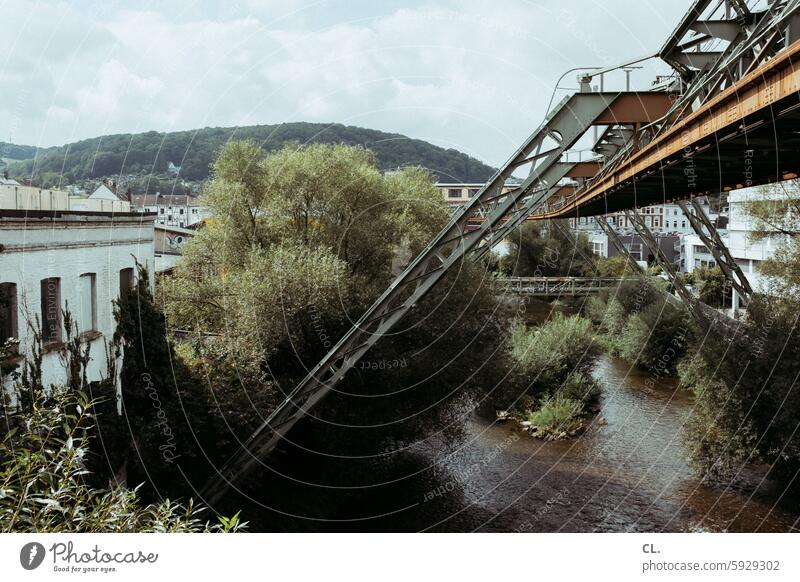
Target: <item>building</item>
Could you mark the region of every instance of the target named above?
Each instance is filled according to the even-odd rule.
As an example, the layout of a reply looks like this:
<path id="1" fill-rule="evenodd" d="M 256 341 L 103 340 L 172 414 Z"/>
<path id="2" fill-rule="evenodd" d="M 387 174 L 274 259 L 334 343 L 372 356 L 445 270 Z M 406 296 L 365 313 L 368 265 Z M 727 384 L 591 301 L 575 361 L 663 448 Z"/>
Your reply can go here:
<path id="1" fill-rule="evenodd" d="M 158 273 L 169 271 L 174 268 L 183 253 L 182 249 L 185 243 L 197 233 L 194 230 L 178 227 L 159 224 L 154 224 L 154 233 L 155 272 Z"/>
<path id="2" fill-rule="evenodd" d="M 131 211 L 131 206 L 129 202 L 115 197 L 111 199 L 100 197 L 95 198 L 70 195 L 67 191 L 44 189 L 16 184 L 0 184 L 0 209 L 8 210 L 12 209 L 25 210 L 94 212 L 127 213 Z"/>
<path id="3" fill-rule="evenodd" d="M 652 266 L 655 262 L 655 258 L 640 236 L 636 234 L 630 233 L 626 234 L 618 234 L 620 241 L 635 260 L 644 266 Z M 615 245 L 608 240 L 608 235 L 601 231 L 585 232 L 592 249 L 593 254 L 603 257 L 621 256 Z M 679 236 L 672 234 L 660 234 L 656 236 L 661 250 L 669 261 L 676 263 L 679 257 Z"/>
<path id="4" fill-rule="evenodd" d="M 210 212 L 207 207 L 202 204 L 197 197 L 185 195 L 163 195 L 159 193 L 153 195 L 132 195 L 131 205 L 133 210 L 139 212 L 156 214 L 156 224 L 185 228 L 190 227 L 210 217 Z"/>
<path id="5" fill-rule="evenodd" d="M 444 200 L 448 205 L 455 207 L 462 205 L 472 199 L 484 185 L 483 183 L 437 183 L 436 186 L 441 192 Z M 507 192 L 517 185 L 509 183 L 504 186 L 503 193 Z"/>
<path id="6" fill-rule="evenodd" d="M 652 232 L 657 233 L 680 235 L 694 233 L 693 228 L 681 209 L 677 204 L 668 203 L 640 208 L 639 213 L 647 226 Z M 616 212 L 606 215 L 606 219 L 609 225 L 619 232 L 633 232 L 633 227 L 623 212 Z M 726 211 L 715 212 L 705 198 L 700 198 L 699 201 L 704 211 L 711 221 L 720 228 L 724 228 L 727 222 Z M 594 216 L 573 218 L 569 219 L 571 228 L 580 231 L 600 231 Z M 690 205 L 689 210 L 694 214 L 694 210 Z"/>
<path id="7" fill-rule="evenodd" d="M 33 340 L 31 326 L 41 329 L 43 348 L 43 381 L 45 385 L 64 383 L 66 375 L 62 361 L 66 334 L 62 311 L 68 309 L 76 323 L 81 342 L 89 348 L 88 381 L 96 381 L 105 377 L 107 372 L 106 345 L 115 331 L 112 301 L 134 285 L 136 260 L 152 272 L 154 265 L 153 216 L 127 212 L 98 212 L 40 208 L 30 209 L 0 209 L 0 337 L 2 344 L 9 339 L 18 340 L 17 356 L 0 363 L 5 373 L 31 351 Z M 31 202 L 51 202 L 44 193 L 40 199 L 32 195 Z"/>

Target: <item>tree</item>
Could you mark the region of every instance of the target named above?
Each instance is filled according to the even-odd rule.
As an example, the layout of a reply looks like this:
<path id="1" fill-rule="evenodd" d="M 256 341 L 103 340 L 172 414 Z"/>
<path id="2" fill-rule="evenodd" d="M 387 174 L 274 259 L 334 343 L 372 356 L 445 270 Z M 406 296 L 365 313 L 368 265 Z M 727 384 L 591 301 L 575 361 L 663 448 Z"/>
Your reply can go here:
<path id="1" fill-rule="evenodd" d="M 501 269 L 507 273 L 522 277 L 563 276 L 580 276 L 594 273 L 593 255 L 587 237 L 582 233 L 573 238 L 568 228 L 553 221 L 547 223 L 527 221 L 508 237 L 511 242 L 511 252 L 501 260 Z"/>
<path id="2" fill-rule="evenodd" d="M 771 475 L 797 495 L 800 466 L 800 439 L 797 428 L 800 398 L 796 383 L 800 368 L 800 343 L 796 339 L 800 298 L 800 255 L 798 219 L 800 206 L 800 189 L 795 181 L 757 189 L 756 196 L 745 206 L 755 227 L 754 240 L 773 239 L 779 247 L 774 257 L 761 263 L 760 272 L 768 277 L 770 284 L 767 294 L 756 293 L 748 305 L 747 315 L 736 334 L 715 327 L 697 348 L 695 356 L 680 366 L 681 381 L 695 392 L 697 404 L 687 435 L 690 457 L 698 472 L 707 477 L 730 476 L 746 463 L 759 462 L 769 466 Z"/>
<path id="3" fill-rule="evenodd" d="M 181 348 L 188 361 L 243 406 L 219 402 L 220 409 L 234 413 L 242 430 L 255 428 L 282 396 L 325 354 L 391 281 L 393 266 L 398 270 L 448 221 L 449 213 L 427 170 L 409 167 L 384 177 L 379 171 L 374 154 L 362 147 L 317 144 L 301 147 L 294 145 L 266 155 L 254 141 L 228 143 L 214 163 L 213 176 L 202 198 L 214 213 L 214 220 L 191 240 L 173 276 L 165 280 L 159 289 L 172 324 L 197 333 L 196 341 Z M 464 263 L 455 267 L 390 336 L 383 338 L 367 356 L 369 367 L 353 370 L 325 405 L 326 414 L 347 418 L 354 413 L 358 421 L 404 417 L 409 434 L 422 424 L 434 425 L 436 414 L 477 390 L 496 368 L 490 354 L 502 340 L 505 311 L 499 308 L 491 278 L 482 266 Z M 343 445 L 350 434 L 341 434 L 325 441 Z M 380 399 L 367 397 L 383 390 L 397 394 Z M 254 406 L 245 399 L 258 396 L 262 405 Z M 398 363 L 413 357 L 413 366 Z M 396 424 L 385 430 L 400 431 Z"/>

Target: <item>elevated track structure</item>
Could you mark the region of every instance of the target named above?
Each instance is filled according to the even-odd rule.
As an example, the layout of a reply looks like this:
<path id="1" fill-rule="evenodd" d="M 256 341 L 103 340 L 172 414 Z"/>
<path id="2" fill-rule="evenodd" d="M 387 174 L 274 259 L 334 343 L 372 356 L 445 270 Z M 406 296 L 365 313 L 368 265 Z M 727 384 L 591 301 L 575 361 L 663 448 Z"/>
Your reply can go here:
<path id="1" fill-rule="evenodd" d="M 236 489 L 243 476 L 265 459 L 292 427 L 330 393 L 360 358 L 401 320 L 449 270 L 464 260 L 478 260 L 523 221 L 599 215 L 794 178 L 800 173 L 800 98 L 800 68 L 794 64 L 800 56 L 800 0 L 696 0 L 659 52 L 605 69 L 588 69 L 579 74 L 580 91 L 565 97 L 545 115 L 544 120 L 472 199 L 453 214 L 448 223 L 270 415 L 201 491 L 206 503 L 213 504 L 232 487 Z M 672 67 L 673 75 L 647 91 L 592 91 L 592 81 L 612 71 L 635 64 L 648 58 L 659 58 Z M 591 128 L 598 128 L 591 159 L 581 161 L 571 150 L 594 134 Z M 526 177 L 511 189 L 503 189 L 513 175 Z"/>

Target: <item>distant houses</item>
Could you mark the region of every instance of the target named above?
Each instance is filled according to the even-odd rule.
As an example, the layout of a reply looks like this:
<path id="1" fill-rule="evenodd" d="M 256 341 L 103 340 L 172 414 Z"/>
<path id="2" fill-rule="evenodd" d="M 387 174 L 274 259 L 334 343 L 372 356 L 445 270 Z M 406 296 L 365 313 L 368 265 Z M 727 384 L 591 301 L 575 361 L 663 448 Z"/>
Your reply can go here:
<path id="1" fill-rule="evenodd" d="M 163 195 L 159 193 L 152 195 L 132 195 L 131 204 L 133 211 L 156 214 L 156 224 L 181 228 L 190 228 L 210 217 L 210 211 L 197 197 L 186 195 Z"/>

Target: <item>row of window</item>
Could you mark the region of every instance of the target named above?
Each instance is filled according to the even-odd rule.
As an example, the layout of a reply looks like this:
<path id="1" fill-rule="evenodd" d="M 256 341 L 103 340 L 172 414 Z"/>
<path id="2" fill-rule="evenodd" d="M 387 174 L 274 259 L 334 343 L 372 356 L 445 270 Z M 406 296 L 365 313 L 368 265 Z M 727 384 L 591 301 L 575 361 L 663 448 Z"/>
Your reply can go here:
<path id="1" fill-rule="evenodd" d="M 163 208 L 165 207 L 160 207 L 159 209 L 159 213 L 163 215 L 164 213 L 165 215 L 165 210 L 169 210 L 169 212 L 170 212 L 174 211 L 172 207 L 168 207 L 168 209 Z M 191 213 L 193 214 L 197 214 L 198 210 L 197 208 L 191 208 Z M 184 214 L 184 208 L 179 208 L 178 211 L 179 214 L 182 215 Z"/>
<path id="2" fill-rule="evenodd" d="M 43 343 L 62 342 L 62 319 L 61 278 L 51 277 L 40 280 L 40 293 L 41 299 L 39 316 Z M 78 294 L 81 308 L 73 315 L 81 333 L 97 330 L 97 300 L 96 273 L 84 273 L 78 277 Z M 0 345 L 10 339 L 19 339 L 17 287 L 16 283 L 0 283 Z M 119 271 L 119 283 L 120 295 L 134 288 L 134 268 L 125 268 Z"/>
<path id="3" fill-rule="evenodd" d="M 457 189 L 452 188 L 447 190 L 447 197 L 453 199 L 462 198 L 462 194 L 463 190 L 459 188 Z M 479 189 L 475 188 L 469 188 L 468 191 L 468 197 L 472 198 L 478 193 Z"/>

